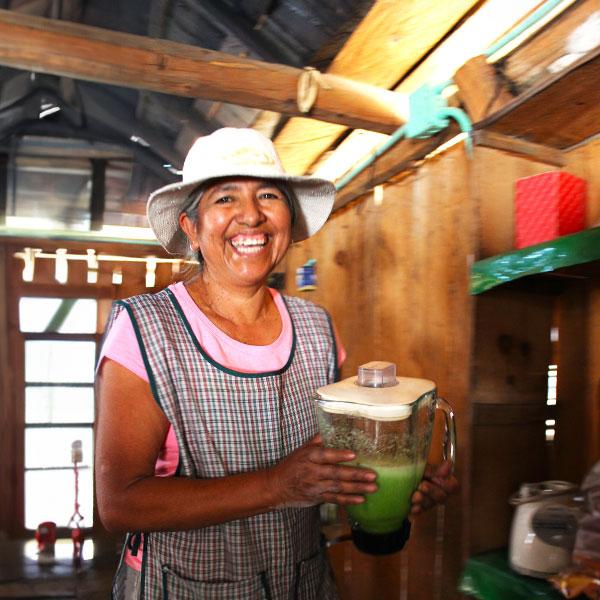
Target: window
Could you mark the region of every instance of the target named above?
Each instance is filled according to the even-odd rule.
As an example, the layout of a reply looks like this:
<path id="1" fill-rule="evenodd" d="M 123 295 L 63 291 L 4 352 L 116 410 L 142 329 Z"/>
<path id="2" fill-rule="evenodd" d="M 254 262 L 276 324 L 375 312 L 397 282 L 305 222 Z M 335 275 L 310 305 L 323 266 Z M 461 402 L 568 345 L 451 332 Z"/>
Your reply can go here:
<path id="1" fill-rule="evenodd" d="M 34 530 L 40 522 L 50 520 L 56 522 L 59 527 L 66 526 L 74 510 L 75 478 L 71 456 L 71 444 L 78 439 L 82 442 L 83 462 L 79 464 L 79 494 L 80 512 L 85 516 L 84 527 L 93 526 L 93 474 L 94 370 L 96 355 L 97 301 L 93 299 L 81 299 L 22 297 L 19 304 L 19 324 L 24 337 L 25 400 L 25 528 Z"/>
<path id="2" fill-rule="evenodd" d="M 92 176 L 92 166 L 89 159 L 51 156 L 19 156 L 15 158 L 13 168 L 8 171 L 11 177 L 8 188 L 9 193 L 7 211 L 8 222 L 28 223 L 34 220 L 42 220 L 48 228 L 88 228 L 90 220 L 90 200 Z"/>

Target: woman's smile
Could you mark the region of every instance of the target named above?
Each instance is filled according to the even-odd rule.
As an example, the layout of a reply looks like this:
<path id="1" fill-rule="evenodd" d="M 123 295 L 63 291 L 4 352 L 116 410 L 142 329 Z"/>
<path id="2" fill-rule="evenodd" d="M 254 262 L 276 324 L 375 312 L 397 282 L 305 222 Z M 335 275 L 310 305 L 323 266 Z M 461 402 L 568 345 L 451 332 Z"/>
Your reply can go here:
<path id="1" fill-rule="evenodd" d="M 232 245 L 238 254 L 245 255 L 256 255 L 263 251 L 269 241 L 269 237 L 265 234 L 246 235 L 242 234 L 239 234 L 229 240 L 231 245 Z"/>

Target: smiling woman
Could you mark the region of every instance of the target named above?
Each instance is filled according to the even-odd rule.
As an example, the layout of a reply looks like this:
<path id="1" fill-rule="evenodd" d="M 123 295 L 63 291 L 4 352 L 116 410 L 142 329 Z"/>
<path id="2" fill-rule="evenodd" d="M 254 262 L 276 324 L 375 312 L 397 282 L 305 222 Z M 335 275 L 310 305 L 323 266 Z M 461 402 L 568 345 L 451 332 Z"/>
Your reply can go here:
<path id="1" fill-rule="evenodd" d="M 286 175 L 271 142 L 253 130 L 224 129 L 196 141 L 184 163 L 183 182 L 160 189 L 148 199 L 148 219 L 158 239 L 169 252 L 185 256 L 190 250 L 202 257 L 201 267 L 187 283 L 174 285 L 157 294 L 131 298 L 114 306 L 99 366 L 99 408 L 97 442 L 97 486 L 100 517 L 109 529 L 130 531 L 113 593 L 116 598 L 146 597 L 302 598 L 326 600 L 337 596 L 320 538 L 318 504 L 326 500 L 343 504 L 363 502 L 363 494 L 376 489 L 372 472 L 339 464 L 352 459 L 352 452 L 324 449 L 317 438 L 312 393 L 316 386 L 334 381 L 342 356 L 326 311 L 304 300 L 285 298 L 265 285 L 269 274 L 285 254 L 291 241 L 304 239 L 323 227 L 334 200 L 334 184 L 320 179 Z"/>
<path id="2" fill-rule="evenodd" d="M 133 297 L 115 304 L 98 367 L 99 403 L 95 470 L 100 518 L 109 529 L 129 532 L 113 592 L 116 600 L 135 598 L 303 599 L 328 600 L 338 597 L 320 537 L 319 503 L 360 504 L 376 488 L 374 471 L 345 464 L 355 458 L 351 451 L 323 447 L 318 436 L 313 390 L 334 381 L 344 355 L 325 310 L 307 301 L 281 295 L 266 285 L 268 275 L 283 257 L 291 241 L 304 239 L 324 226 L 334 200 L 334 184 L 317 178 L 286 175 L 270 141 L 254 130 L 223 129 L 196 141 L 184 163 L 183 182 L 156 191 L 148 201 L 148 219 L 159 241 L 169 252 L 184 255 L 190 250 L 202 256 L 202 266 L 188 282 L 175 284 L 156 294 Z"/>

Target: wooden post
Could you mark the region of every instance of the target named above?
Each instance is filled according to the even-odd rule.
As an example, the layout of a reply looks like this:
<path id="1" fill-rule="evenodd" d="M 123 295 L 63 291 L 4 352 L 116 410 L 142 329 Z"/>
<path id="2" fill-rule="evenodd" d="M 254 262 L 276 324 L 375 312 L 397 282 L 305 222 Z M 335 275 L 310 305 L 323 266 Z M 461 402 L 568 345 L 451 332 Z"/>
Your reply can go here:
<path id="1" fill-rule="evenodd" d="M 4 225 L 6 220 L 6 214 L 8 190 L 8 154 L 4 153 L 0 153 L 0 225 Z"/>
<path id="2" fill-rule="evenodd" d="M 90 214 L 91 220 L 90 229 L 97 231 L 102 229 L 105 204 L 105 182 L 107 161 L 104 159 L 92 159 L 92 182 L 90 200 Z"/>

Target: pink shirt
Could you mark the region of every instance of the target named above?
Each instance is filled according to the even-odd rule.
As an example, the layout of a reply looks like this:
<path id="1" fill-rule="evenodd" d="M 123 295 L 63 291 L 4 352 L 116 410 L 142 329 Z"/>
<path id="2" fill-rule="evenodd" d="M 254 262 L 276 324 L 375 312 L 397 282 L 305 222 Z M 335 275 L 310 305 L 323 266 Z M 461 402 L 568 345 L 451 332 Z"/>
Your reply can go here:
<path id="1" fill-rule="evenodd" d="M 183 281 L 169 286 L 180 305 L 199 343 L 209 356 L 224 367 L 241 372 L 256 373 L 279 370 L 288 362 L 293 340 L 293 327 L 282 296 L 275 290 L 270 290 L 282 321 L 282 329 L 277 339 L 270 344 L 263 346 L 248 345 L 233 339 L 218 328 L 199 308 L 189 294 Z M 148 377 L 132 323 L 126 311 L 121 311 L 108 334 L 102 347 L 98 365 L 106 358 L 114 360 L 148 383 Z M 170 426 L 156 462 L 155 471 L 156 476 L 172 476 L 176 471 L 179 455 L 176 438 L 173 430 Z M 142 548 L 134 558 L 127 550 L 125 558 L 127 565 L 137 570 L 141 569 Z M 338 363 L 340 367 L 346 357 L 346 353 L 338 338 L 334 328 L 338 353 Z"/>

